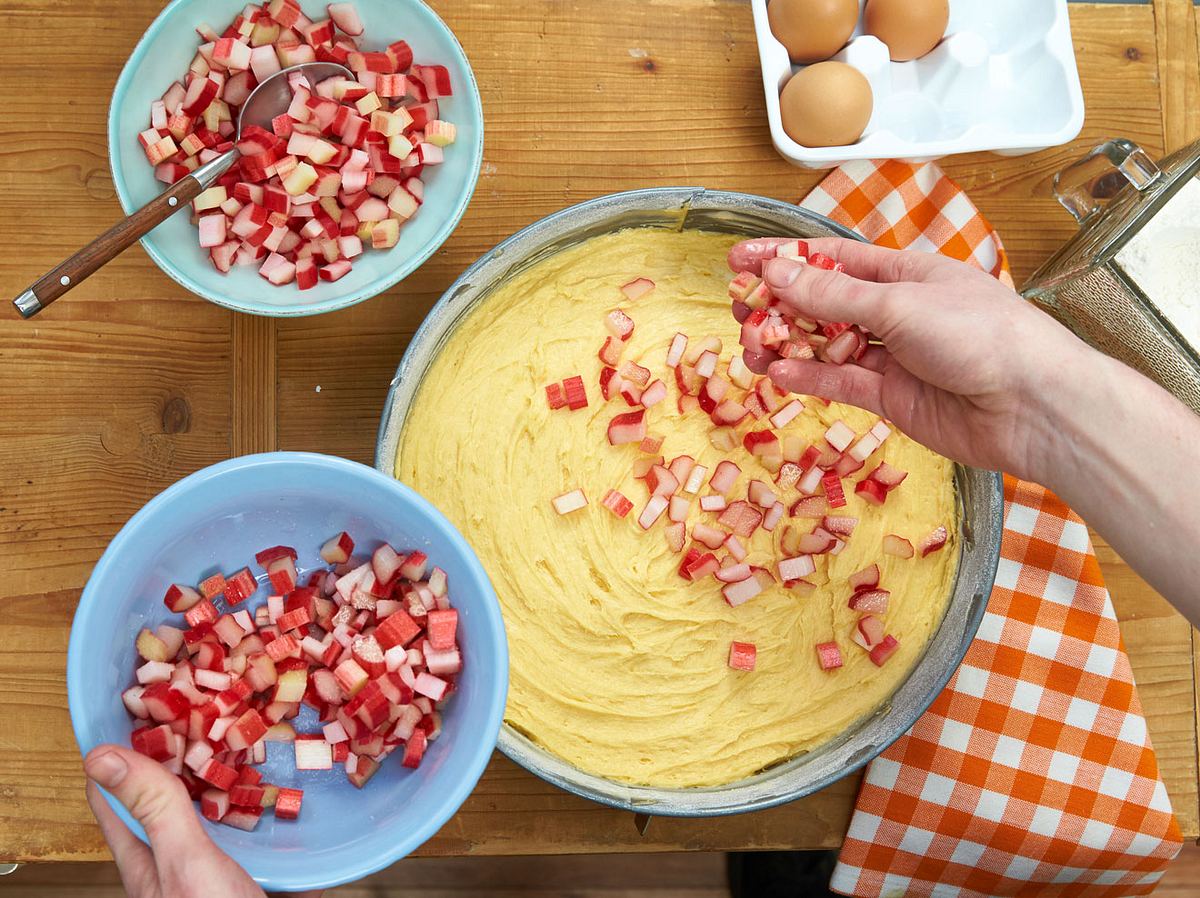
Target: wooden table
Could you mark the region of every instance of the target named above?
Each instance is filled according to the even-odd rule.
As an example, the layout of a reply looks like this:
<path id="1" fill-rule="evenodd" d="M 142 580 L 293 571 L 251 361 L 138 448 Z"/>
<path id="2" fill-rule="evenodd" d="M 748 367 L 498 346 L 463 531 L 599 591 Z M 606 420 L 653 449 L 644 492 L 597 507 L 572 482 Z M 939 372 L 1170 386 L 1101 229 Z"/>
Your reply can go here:
<path id="1" fill-rule="evenodd" d="M 624 0 L 600 5 L 586 0 L 436 0 L 434 4 L 461 38 L 478 74 L 489 127 L 484 165 L 474 201 L 457 232 L 421 271 L 382 297 L 335 315 L 279 321 L 232 314 L 184 292 L 134 248 L 32 323 L 0 314 L 0 766 L 0 861 L 100 860 L 108 854 L 84 800 L 80 759 L 68 720 L 64 673 L 68 630 L 81 586 L 110 538 L 145 501 L 178 479 L 219 459 L 267 449 L 316 450 L 371 463 L 378 417 L 390 377 L 422 316 L 462 268 L 506 235 L 556 209 L 606 192 L 659 185 L 703 185 L 798 200 L 820 176 L 785 164 L 769 145 L 749 5 L 743 0 Z M 106 162 L 105 116 L 111 89 L 129 51 L 162 4 L 153 0 L 125 0 L 118 15 L 108 0 L 8 0 L 8 44 L 0 61 L 0 223 L 8 293 L 12 295 L 121 215 Z M 1003 233 L 1020 281 L 1074 230 L 1049 193 L 1055 170 L 1101 139 L 1124 134 L 1157 156 L 1199 134 L 1196 18 L 1189 0 L 1157 0 L 1153 3 L 1072 4 L 1072 23 L 1088 107 L 1085 131 L 1073 144 L 1028 157 L 965 156 L 943 162 Z M 853 776 L 804 801 L 753 815 L 706 821 L 656 819 L 640 836 L 630 815 L 568 796 L 498 756 L 461 812 L 421 852 L 425 854 L 510 854 L 836 846 L 845 831 L 858 781 Z M 1097 547 L 1120 618 L 1165 780 L 1185 835 L 1200 837 L 1193 632 L 1103 542 Z"/>

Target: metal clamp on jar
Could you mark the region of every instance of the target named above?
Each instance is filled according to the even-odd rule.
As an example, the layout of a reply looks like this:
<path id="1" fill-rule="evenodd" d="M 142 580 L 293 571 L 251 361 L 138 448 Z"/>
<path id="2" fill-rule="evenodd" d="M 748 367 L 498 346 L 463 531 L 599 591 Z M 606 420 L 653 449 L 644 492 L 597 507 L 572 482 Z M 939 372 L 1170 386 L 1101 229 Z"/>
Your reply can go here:
<path id="1" fill-rule="evenodd" d="M 1200 170 L 1200 142 L 1185 148 L 1155 164 L 1139 146 L 1122 138 L 1101 143 L 1091 153 L 1059 172 L 1054 181 L 1055 197 L 1080 223 L 1080 232 L 1033 274 L 1021 293 L 1095 347 L 1148 375 L 1200 413 L 1200 337 L 1176 310 L 1165 303 L 1127 261 L 1131 253 L 1122 253 Z M 1200 304 L 1200 285 L 1189 285 Z M 1200 230 L 1200 206 L 1194 224 Z"/>

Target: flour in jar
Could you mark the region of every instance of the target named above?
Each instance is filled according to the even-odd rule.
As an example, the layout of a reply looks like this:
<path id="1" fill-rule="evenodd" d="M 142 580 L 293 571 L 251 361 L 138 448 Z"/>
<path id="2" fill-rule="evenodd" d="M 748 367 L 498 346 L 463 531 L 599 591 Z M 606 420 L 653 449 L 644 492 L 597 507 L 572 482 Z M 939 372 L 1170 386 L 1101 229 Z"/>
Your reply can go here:
<path id="1" fill-rule="evenodd" d="M 1116 262 L 1194 349 L 1200 352 L 1200 181 L 1192 177 L 1116 256 Z"/>

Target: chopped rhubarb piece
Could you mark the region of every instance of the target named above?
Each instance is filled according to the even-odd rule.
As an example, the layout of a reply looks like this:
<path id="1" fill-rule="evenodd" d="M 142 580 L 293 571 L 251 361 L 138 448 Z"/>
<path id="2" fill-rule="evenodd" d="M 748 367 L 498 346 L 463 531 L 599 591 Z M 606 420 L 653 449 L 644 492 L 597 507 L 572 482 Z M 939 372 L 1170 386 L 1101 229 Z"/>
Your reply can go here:
<path id="1" fill-rule="evenodd" d="M 859 439 L 849 450 L 848 456 L 855 461 L 862 463 L 879 447 L 880 442 L 873 434 L 869 433 Z"/>
<path id="2" fill-rule="evenodd" d="M 168 589 L 164 597 L 164 605 L 173 612 L 186 612 L 202 600 L 201 593 L 189 586 L 178 584 L 172 584 Z"/>
<path id="3" fill-rule="evenodd" d="M 671 497 L 668 512 L 668 516 L 671 521 L 677 523 L 686 521 L 689 516 L 691 508 L 691 502 L 685 497 L 676 495 Z"/>
<path id="4" fill-rule="evenodd" d="M 839 420 L 834 422 L 825 432 L 825 440 L 839 453 L 845 451 L 854 439 L 855 435 L 854 431 L 848 427 L 845 423 Z"/>
<path id="5" fill-rule="evenodd" d="M 736 432 L 730 427 L 717 427 L 710 432 L 710 442 L 713 447 L 719 451 L 724 452 L 728 452 L 736 448 L 738 441 Z"/>
<path id="6" fill-rule="evenodd" d="M 777 502 L 765 512 L 762 528 L 768 532 L 773 532 L 776 528 L 786 512 L 786 508 L 782 502 Z"/>
<path id="7" fill-rule="evenodd" d="M 568 408 L 572 410 L 579 410 L 587 407 L 588 403 L 585 386 L 582 377 L 574 376 L 563 380 L 563 390 Z"/>
<path id="8" fill-rule="evenodd" d="M 254 594 L 259 586 L 249 568 L 245 567 L 226 579 L 225 597 L 228 604 L 233 605 L 240 603 Z"/>
<path id="9" fill-rule="evenodd" d="M 782 456 L 782 449 L 777 436 L 774 432 L 769 431 L 747 432 L 743 440 L 743 444 L 746 450 L 756 457 L 772 455 Z"/>
<path id="10" fill-rule="evenodd" d="M 852 535 L 854 530 L 858 523 L 858 518 L 845 516 L 825 516 L 822 521 L 821 525 L 824 529 L 838 537 L 848 537 Z"/>
<path id="11" fill-rule="evenodd" d="M 645 409 L 615 416 L 608 426 L 607 434 L 610 444 L 615 446 L 641 442 L 646 437 Z"/>
<path id="12" fill-rule="evenodd" d="M 558 515 L 566 515 L 583 508 L 588 504 L 587 498 L 582 490 L 578 489 L 556 497 L 551 501 Z"/>
<path id="13" fill-rule="evenodd" d="M 731 534 L 727 538 L 724 545 L 731 557 L 740 562 L 746 559 L 748 552 L 736 535 Z"/>
<path id="14" fill-rule="evenodd" d="M 643 530 L 649 530 L 657 521 L 667 509 L 669 502 L 666 497 L 659 495 L 653 495 L 650 499 L 645 508 L 639 517 L 638 522 Z"/>
<path id="15" fill-rule="evenodd" d="M 728 507 L 728 503 L 726 499 L 723 495 L 711 495 L 700 498 L 700 503 L 701 509 L 706 512 L 719 512 L 723 511 Z"/>
<path id="16" fill-rule="evenodd" d="M 668 367 L 677 368 L 687 349 L 688 339 L 686 335 L 679 333 L 673 337 L 668 349 L 666 363 Z"/>
<path id="17" fill-rule="evenodd" d="M 831 508 L 842 507 L 846 505 L 846 500 L 841 481 L 835 472 L 830 472 L 821 477 L 821 482 L 824 488 L 827 502 Z"/>
<path id="18" fill-rule="evenodd" d="M 883 640 L 885 634 L 883 620 L 875 615 L 868 614 L 861 617 L 857 623 L 851 637 L 854 642 L 869 652 Z"/>
<path id="19" fill-rule="evenodd" d="M 739 536 L 746 538 L 751 537 L 761 524 L 763 519 L 763 513 L 746 501 L 735 501 L 719 517 L 718 522 Z"/>
<path id="20" fill-rule="evenodd" d="M 341 564 L 348 561 L 354 549 L 354 540 L 344 531 L 325 543 L 320 551 L 320 556 L 327 564 Z"/>
<path id="21" fill-rule="evenodd" d="M 608 490 L 601 503 L 620 519 L 626 517 L 633 507 L 633 503 L 621 493 L 615 490 Z"/>
<path id="22" fill-rule="evenodd" d="M 801 535 L 796 543 L 796 550 L 805 554 L 824 554 L 832 551 L 837 541 L 831 534 L 819 527 L 811 533 Z"/>
<path id="23" fill-rule="evenodd" d="M 704 481 L 708 474 L 708 468 L 701 465 L 693 465 L 687 476 L 684 484 L 683 491 L 693 495 L 698 494 L 703 485 Z M 671 466 L 674 467 L 674 461 Z"/>
<path id="24" fill-rule="evenodd" d="M 886 614 L 889 605 L 890 591 L 881 589 L 864 589 L 854 594 L 849 601 L 849 607 L 853 610 L 861 613 Z"/>
<path id="25" fill-rule="evenodd" d="M 753 671 L 756 663 L 756 644 L 735 641 L 731 643 L 728 661 L 728 666 L 734 670 Z"/>
<path id="26" fill-rule="evenodd" d="M 697 559 L 687 566 L 687 571 L 689 578 L 694 581 L 698 581 L 711 574 L 717 573 L 720 568 L 720 562 L 714 554 L 710 553 L 703 553 Z"/>
<path id="27" fill-rule="evenodd" d="M 330 744 L 319 738 L 313 739 L 298 739 L 294 742 L 295 766 L 296 770 L 327 770 L 332 769 L 332 752 Z"/>
<path id="28" fill-rule="evenodd" d="M 881 419 L 870 429 L 869 433 L 876 438 L 879 444 L 885 442 L 892 432 L 891 428 Z"/>
<path id="29" fill-rule="evenodd" d="M 752 480 L 748 489 L 748 497 L 751 502 L 763 508 L 770 508 L 776 503 L 777 497 L 767 484 L 757 480 Z"/>
<path id="30" fill-rule="evenodd" d="M 668 545 L 672 552 L 677 553 L 683 550 L 687 538 L 686 524 L 682 522 L 675 522 L 665 528 L 665 533 Z"/>
<path id="31" fill-rule="evenodd" d="M 883 485 L 876 481 L 871 479 L 866 479 L 855 484 L 855 494 L 871 504 L 879 506 L 885 503 L 887 496 L 887 489 Z"/>
<path id="32" fill-rule="evenodd" d="M 638 277 L 621 286 L 622 293 L 631 301 L 635 301 L 654 289 L 656 282 L 644 277 Z"/>
<path id="33" fill-rule="evenodd" d="M 829 507 L 826 497 L 819 495 L 799 499 L 790 510 L 791 517 L 818 519 L 825 517 Z"/>
<path id="34" fill-rule="evenodd" d="M 409 554 L 400 568 L 400 575 L 409 581 L 416 582 L 424 579 L 428 565 L 428 556 L 424 552 L 417 550 Z"/>
<path id="35" fill-rule="evenodd" d="M 889 491 L 899 486 L 908 476 L 907 472 L 902 471 L 884 462 L 879 464 L 868 476 L 868 479 L 875 481 L 883 486 Z"/>
<path id="36" fill-rule="evenodd" d="M 870 650 L 870 660 L 877 666 L 882 667 L 885 662 L 899 649 L 899 642 L 890 634 L 884 636 L 882 640 L 875 647 Z"/>
<path id="37" fill-rule="evenodd" d="M 635 328 L 635 322 L 623 310 L 617 309 L 608 313 L 605 319 L 605 326 L 613 337 L 622 342 L 628 341 L 633 335 Z"/>
<path id="38" fill-rule="evenodd" d="M 880 579 L 880 572 L 878 564 L 873 564 L 850 575 L 848 579 L 848 583 L 854 591 L 869 590 L 875 589 L 879 585 Z"/>
<path id="39" fill-rule="evenodd" d="M 644 391 L 641 398 L 642 405 L 647 408 L 653 407 L 666 399 L 668 395 L 668 389 L 665 383 L 660 380 L 654 380 Z"/>
<path id="40" fill-rule="evenodd" d="M 693 526 L 692 534 L 692 538 L 711 549 L 717 549 L 724 545 L 727 535 L 724 531 L 712 527 L 702 523 L 698 523 Z"/>
<path id="41" fill-rule="evenodd" d="M 816 645 L 816 651 L 821 669 L 827 671 L 842 667 L 843 661 L 839 646 L 836 642 L 821 643 Z"/>
<path id="42" fill-rule="evenodd" d="M 922 557 L 924 557 L 943 548 L 948 539 L 948 532 L 946 526 L 939 526 L 921 541 L 919 545 L 919 549 Z"/>
<path id="43" fill-rule="evenodd" d="M 912 558 L 915 553 L 911 542 L 904 538 L 894 534 L 886 534 L 883 538 L 883 552 L 888 555 L 900 558 Z"/>
<path id="44" fill-rule="evenodd" d="M 623 364 L 619 370 L 620 375 L 623 380 L 634 385 L 640 389 L 644 389 L 650 383 L 651 373 L 649 369 L 632 361 L 628 361 Z"/>
<path id="45" fill-rule="evenodd" d="M 678 489 L 680 484 L 677 478 L 666 468 L 660 465 L 654 465 L 646 477 L 647 486 L 653 495 L 671 497 Z"/>
<path id="46" fill-rule="evenodd" d="M 742 581 L 726 584 L 721 591 L 725 600 L 731 607 L 736 607 L 755 597 L 763 591 L 763 587 L 757 578 L 752 577 Z"/>
<path id="47" fill-rule="evenodd" d="M 608 366 L 614 367 L 620 363 L 623 348 L 623 344 L 619 338 L 608 337 L 598 353 L 598 356 L 601 362 Z"/>
<path id="48" fill-rule="evenodd" d="M 815 572 L 815 564 L 811 555 L 801 555 L 783 560 L 778 563 L 778 571 L 780 579 L 786 582 L 805 578 Z"/>
<path id="49" fill-rule="evenodd" d="M 799 399 L 794 399 L 788 403 L 772 415 L 770 419 L 773 427 L 780 429 L 790 423 L 804 411 L 804 405 Z"/>
<path id="50" fill-rule="evenodd" d="M 225 589 L 225 580 L 224 575 L 218 572 L 210 576 L 201 582 L 199 586 L 199 590 L 204 599 L 211 600 L 223 596 Z"/>
<path id="51" fill-rule="evenodd" d="M 566 406 L 567 402 L 561 383 L 549 384 L 545 389 L 548 406 L 552 410 L 557 410 Z"/>
<path id="52" fill-rule="evenodd" d="M 753 573 L 750 565 L 743 562 L 738 562 L 728 565 L 715 572 L 716 579 L 724 583 L 733 583 L 742 581 L 750 578 Z"/>
<path id="53" fill-rule="evenodd" d="M 730 461 L 722 461 L 715 470 L 709 482 L 710 487 L 714 492 L 725 494 L 731 490 L 741 473 L 740 468 L 734 463 Z"/>
<path id="54" fill-rule="evenodd" d="M 679 569 L 679 575 L 685 579 L 690 580 L 692 579 L 687 569 L 702 557 L 702 553 L 696 547 L 690 547 L 687 551 Z"/>
<path id="55" fill-rule="evenodd" d="M 280 787 L 276 796 L 274 807 L 274 814 L 277 819 L 298 819 L 301 808 L 304 790 Z"/>

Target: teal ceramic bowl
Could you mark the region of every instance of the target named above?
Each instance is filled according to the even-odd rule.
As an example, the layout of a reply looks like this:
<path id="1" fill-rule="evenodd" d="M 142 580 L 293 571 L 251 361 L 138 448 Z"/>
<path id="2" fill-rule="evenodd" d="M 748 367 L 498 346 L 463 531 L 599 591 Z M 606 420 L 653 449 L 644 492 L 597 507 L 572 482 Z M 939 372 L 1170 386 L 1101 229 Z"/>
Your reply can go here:
<path id="1" fill-rule="evenodd" d="M 277 317 L 314 315 L 348 307 L 387 290 L 418 268 L 448 238 L 463 215 L 473 193 L 483 156 L 483 109 L 474 76 L 461 45 L 441 19 L 420 0 L 354 0 L 365 26 L 363 45 L 374 50 L 402 38 L 410 43 L 417 62 L 443 64 L 449 69 L 454 95 L 439 100 L 441 117 L 457 125 L 457 142 L 446 149 L 444 164 L 426 169 L 424 203 L 418 214 L 402 228 L 399 244 L 388 251 L 367 250 L 343 279 L 300 292 L 293 284 L 275 288 L 258 275 L 256 266 L 236 267 L 226 275 L 212 267 L 186 211 L 179 212 L 140 241 L 154 262 L 178 284 L 220 306 L 254 314 Z M 151 103 L 186 72 L 200 42 L 194 27 L 205 22 L 221 30 L 244 8 L 244 0 L 173 0 L 151 24 L 123 69 L 115 87 L 108 118 L 109 162 L 119 200 L 127 215 L 151 200 L 166 187 L 157 181 L 136 136 L 148 126 Z M 324 2 L 301 0 L 305 12 L 323 16 Z"/>
<path id="2" fill-rule="evenodd" d="M 300 819 L 286 822 L 266 813 L 253 833 L 201 820 L 212 840 L 267 890 L 290 892 L 332 887 L 359 879 L 404 857 L 434 835 L 467 799 L 492 755 L 507 699 L 508 648 L 499 605 L 483 567 L 461 534 L 426 500 L 390 476 L 345 459 L 306 453 L 280 452 L 230 459 L 192 474 L 149 501 L 116 535 L 91 573 L 73 621 L 67 656 L 68 707 L 76 739 L 84 754 L 103 742 L 128 745 L 133 724 L 120 699 L 138 662 L 133 640 L 142 627 L 183 623 L 162 605 L 163 585 L 188 576 L 250 564 L 263 582 L 245 605 L 252 610 L 262 604 L 270 590 L 252 557 L 257 548 L 282 542 L 297 547 L 301 574 L 323 566 L 317 552 L 329 535 L 345 528 L 366 552 L 385 538 L 396 545 L 423 549 L 448 574 L 452 601 L 459 611 L 459 636 L 465 660 L 454 694 L 444 709 L 444 734 L 430 746 L 418 770 L 403 769 L 398 756 L 389 757 L 363 790 L 353 787 L 338 764 L 330 771 L 296 771 L 290 744 L 268 743 L 266 764 L 257 767 L 270 783 L 304 789 Z M 111 808 L 140 839 L 146 834 L 121 804 L 105 792 Z M 296 722 L 301 732 L 317 732 L 316 712 L 305 706 Z M 219 886 L 205 883 L 212 898 L 229 898 Z"/>

